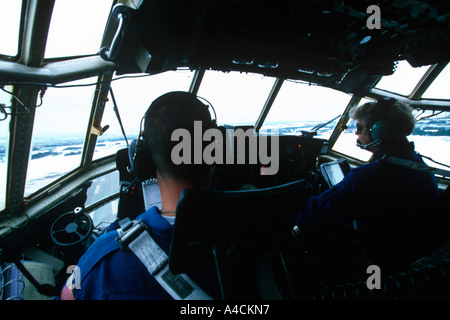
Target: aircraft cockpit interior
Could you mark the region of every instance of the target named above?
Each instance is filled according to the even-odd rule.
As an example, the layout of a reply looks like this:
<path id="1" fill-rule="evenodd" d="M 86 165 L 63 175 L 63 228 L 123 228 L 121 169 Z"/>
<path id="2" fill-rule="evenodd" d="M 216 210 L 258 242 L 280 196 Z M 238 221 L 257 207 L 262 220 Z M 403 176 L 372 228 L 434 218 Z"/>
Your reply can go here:
<path id="1" fill-rule="evenodd" d="M 207 163 L 212 168 L 209 190 L 183 189 L 178 200 L 168 248 L 151 243 L 166 259 L 157 266 L 144 264 L 163 294 L 154 299 L 185 299 L 339 300 L 450 299 L 450 220 L 448 216 L 450 171 L 450 1 L 402 0 L 391 1 L 331 0 L 286 1 L 212 0 L 12 0 L 0 2 L 0 300 L 31 300 L 76 298 L 78 290 L 88 290 L 86 268 L 80 259 L 100 261 L 93 248 L 113 231 L 115 249 L 130 253 L 143 233 L 152 235 L 151 228 L 136 219 L 146 212 L 161 209 L 166 197 L 158 183 L 161 176 L 157 168 L 140 175 L 149 162 L 141 159 L 144 115 L 154 99 L 171 92 L 189 92 L 205 105 L 214 125 L 210 135 L 200 127 L 188 139 L 198 153 L 186 156 L 183 143 L 178 144 L 177 162 Z M 356 119 L 354 111 L 364 105 L 385 103 L 387 110 L 397 103 L 408 105 L 414 124 L 407 136 L 419 161 L 389 154 L 376 158 L 376 149 L 391 138 L 389 130 L 370 124 L 371 145 L 362 140 L 367 114 Z M 406 252 L 418 253 L 404 267 L 390 269 L 381 263 L 388 258 L 378 251 L 357 268 L 363 277 L 346 277 L 350 269 L 342 273 L 341 257 L 354 254 L 359 258 L 373 247 L 361 232 L 372 234 L 388 225 L 376 239 L 387 242 L 382 248 L 397 248 L 383 232 L 419 233 L 433 245 L 402 243 Z M 383 208 L 400 199 L 407 199 L 409 208 L 429 197 L 437 200 L 423 204 L 417 215 L 430 217 L 439 230 L 424 225 L 415 231 L 363 216 L 384 201 Z M 322 242 L 331 241 L 331 227 L 352 204 L 359 204 L 362 221 L 352 216 L 342 238 L 349 251 L 334 251 L 326 262 L 320 258 Z M 368 184 L 367 193 L 384 195 L 380 190 L 399 189 L 371 201 L 362 200 L 358 187 L 345 203 L 333 201 L 317 215 L 298 216 L 300 211 L 316 209 L 340 189 L 349 187 L 349 181 Z M 380 174 L 360 172 L 377 165 L 401 170 L 383 185 L 366 182 Z M 411 182 L 415 175 L 430 178 L 436 186 L 436 196 L 423 184 Z M 302 229 L 320 220 L 324 229 Z M 185 276 L 207 271 L 209 278 Z M 105 299 L 122 299 L 128 296 L 103 295 Z M 203 295 L 212 281 L 215 289 Z M 413 213 L 402 220 L 416 219 Z"/>

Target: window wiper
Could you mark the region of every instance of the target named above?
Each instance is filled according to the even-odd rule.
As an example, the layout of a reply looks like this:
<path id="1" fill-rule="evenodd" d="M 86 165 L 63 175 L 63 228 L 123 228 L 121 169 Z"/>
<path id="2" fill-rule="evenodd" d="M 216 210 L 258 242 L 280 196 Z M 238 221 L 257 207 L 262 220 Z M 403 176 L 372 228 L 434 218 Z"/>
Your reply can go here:
<path id="1" fill-rule="evenodd" d="M 129 148 L 129 143 L 123 126 L 119 112 L 118 108 L 113 92 L 111 85 L 109 89 L 109 90 L 113 103 L 113 109 L 115 113 L 117 119 L 119 123 L 120 128 L 124 137 L 126 143 Z"/>
<path id="2" fill-rule="evenodd" d="M 337 115 L 337 116 L 328 121 L 325 122 L 317 125 L 310 130 L 308 131 L 301 131 L 301 132 L 303 136 L 312 138 L 313 136 L 317 135 L 317 132 L 321 129 L 334 121 L 340 117 L 341 117 L 341 115 Z"/>
<path id="3" fill-rule="evenodd" d="M 421 110 L 423 111 L 415 117 L 417 123 L 418 122 L 422 120 L 427 119 L 438 116 L 439 115 L 445 112 L 445 110 L 440 110 L 442 111 L 437 112 L 434 110 L 432 114 L 427 116 L 420 117 L 420 115 L 424 114 L 425 110 Z"/>

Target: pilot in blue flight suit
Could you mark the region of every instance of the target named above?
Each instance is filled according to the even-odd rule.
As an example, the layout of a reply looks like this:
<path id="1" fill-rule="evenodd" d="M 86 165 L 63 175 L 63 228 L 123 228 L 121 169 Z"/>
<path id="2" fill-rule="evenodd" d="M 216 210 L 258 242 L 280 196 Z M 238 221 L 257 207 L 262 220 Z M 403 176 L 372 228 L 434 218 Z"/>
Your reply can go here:
<path id="1" fill-rule="evenodd" d="M 343 281 L 358 281 L 367 279 L 367 267 L 371 264 L 378 265 L 383 275 L 402 271 L 410 263 L 427 253 L 429 249 L 425 232 L 425 225 L 431 220 L 433 212 L 429 209 L 438 198 L 439 193 L 434 175 L 383 161 L 383 156 L 387 155 L 424 164 L 421 158 L 415 151 L 413 142 L 409 142 L 406 137 L 414 130 L 415 121 L 410 107 L 393 99 L 385 99 L 375 102 L 369 102 L 353 109 L 350 114 L 357 123 L 357 145 L 372 152 L 373 156 L 370 163 L 358 167 L 350 171 L 342 181 L 319 195 L 313 197 L 303 206 L 296 219 L 296 224 L 310 249 L 321 262 L 317 270 L 330 283 L 343 283 Z M 359 257 L 364 260 L 354 260 Z"/>
<path id="2" fill-rule="evenodd" d="M 168 254 L 172 235 L 176 208 L 181 190 L 186 189 L 209 188 L 209 167 L 205 165 L 190 165 L 186 164 L 174 165 L 171 159 L 171 151 L 176 143 L 170 139 L 174 129 L 184 128 L 193 135 L 194 121 L 202 121 L 202 129 L 206 130 L 214 125 L 206 106 L 192 94 L 184 92 L 171 92 L 160 97 L 151 104 L 144 117 L 143 139 L 138 142 L 138 147 L 145 151 L 138 150 L 140 157 L 151 149 L 149 159 L 141 159 L 145 166 L 152 162 L 156 170 L 156 174 L 161 196 L 162 209 L 152 207 L 137 218 L 143 220 L 149 228 L 152 237 L 162 250 Z M 121 249 L 116 239 L 118 233 L 113 223 L 107 233 L 100 236 L 81 258 L 77 266 L 79 283 L 73 279 L 75 272 L 69 278 L 61 293 L 61 299 L 114 299 L 118 300 L 127 299 L 168 299 L 172 298 L 159 284 L 133 252 Z M 196 274 L 189 274 L 189 278 L 193 281 L 211 297 L 219 297 L 219 290 L 215 271 L 210 273 L 206 271 Z"/>

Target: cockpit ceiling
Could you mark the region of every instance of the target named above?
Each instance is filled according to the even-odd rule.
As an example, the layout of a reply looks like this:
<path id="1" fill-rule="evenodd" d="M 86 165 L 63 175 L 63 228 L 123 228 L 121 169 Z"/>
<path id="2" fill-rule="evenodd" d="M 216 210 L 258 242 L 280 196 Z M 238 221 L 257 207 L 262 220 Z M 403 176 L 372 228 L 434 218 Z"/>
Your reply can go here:
<path id="1" fill-rule="evenodd" d="M 339 84 L 351 90 L 365 80 L 382 75 L 392 74 L 395 69 L 394 61 L 406 59 L 413 67 L 449 60 L 448 46 L 450 42 L 450 1 L 411 1 L 401 0 L 377 1 L 381 19 L 380 28 L 369 29 L 367 24 L 373 25 L 374 20 L 368 21 L 374 12 L 367 10 L 375 1 L 349 0 L 272 1 L 266 0 L 199 0 L 195 1 L 177 0 L 144 0 L 136 11 L 132 10 L 132 18 L 118 56 L 118 73 L 143 72 L 155 73 L 187 66 L 192 69 L 210 69 L 226 71 L 238 70 L 291 79 L 299 79 L 327 85 Z M 136 57 L 142 55 L 142 51 L 151 55 L 151 60 L 142 67 L 142 59 Z"/>

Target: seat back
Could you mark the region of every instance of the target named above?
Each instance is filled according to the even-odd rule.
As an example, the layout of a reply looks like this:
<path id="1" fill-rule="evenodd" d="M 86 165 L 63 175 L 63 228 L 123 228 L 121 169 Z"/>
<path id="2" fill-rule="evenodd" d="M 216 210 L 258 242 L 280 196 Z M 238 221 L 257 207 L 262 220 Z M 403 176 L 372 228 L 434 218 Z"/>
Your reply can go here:
<path id="1" fill-rule="evenodd" d="M 169 267 L 174 274 L 185 273 L 215 268 L 224 282 L 224 288 L 236 287 L 232 292 L 241 294 L 245 291 L 243 282 L 256 283 L 259 279 L 249 279 L 258 274 L 267 276 L 267 272 L 260 273 L 261 270 L 268 270 L 266 266 L 262 266 L 260 262 L 272 260 L 274 252 L 279 259 L 280 248 L 279 241 L 283 236 L 290 235 L 294 222 L 295 217 L 302 205 L 312 195 L 312 187 L 307 181 L 302 180 L 274 187 L 254 190 L 226 191 L 214 191 L 184 190 L 181 194 L 177 208 L 177 214 L 169 257 Z M 242 295 L 237 297 L 254 298 L 254 296 Z M 234 283 L 227 284 L 228 279 Z M 230 298 L 236 298 L 234 294 Z"/>

